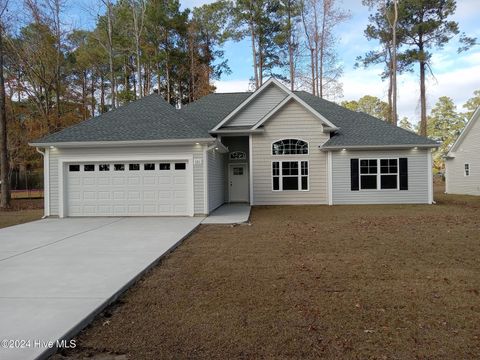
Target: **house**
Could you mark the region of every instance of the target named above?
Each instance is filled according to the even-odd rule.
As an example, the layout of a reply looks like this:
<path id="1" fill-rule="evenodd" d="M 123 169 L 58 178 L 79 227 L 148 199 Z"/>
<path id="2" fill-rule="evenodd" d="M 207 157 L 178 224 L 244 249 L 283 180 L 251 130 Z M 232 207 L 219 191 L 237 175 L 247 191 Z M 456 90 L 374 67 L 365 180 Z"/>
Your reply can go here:
<path id="1" fill-rule="evenodd" d="M 208 214 L 225 202 L 245 202 L 254 205 L 297 204 L 371 204 L 416 203 L 429 204 L 433 202 L 431 149 L 439 146 L 436 142 L 391 125 L 366 114 L 352 111 L 302 91 L 292 92 L 272 77 L 253 93 L 234 93 L 212 94 L 177 110 L 157 95 L 150 95 L 122 107 L 45 137 L 30 144 L 44 154 L 45 180 L 45 216 L 128 216 L 193 215 Z"/>
<path id="2" fill-rule="evenodd" d="M 480 108 L 477 109 L 454 144 L 449 151 L 446 157 L 446 192 L 452 194 L 480 195 Z"/>

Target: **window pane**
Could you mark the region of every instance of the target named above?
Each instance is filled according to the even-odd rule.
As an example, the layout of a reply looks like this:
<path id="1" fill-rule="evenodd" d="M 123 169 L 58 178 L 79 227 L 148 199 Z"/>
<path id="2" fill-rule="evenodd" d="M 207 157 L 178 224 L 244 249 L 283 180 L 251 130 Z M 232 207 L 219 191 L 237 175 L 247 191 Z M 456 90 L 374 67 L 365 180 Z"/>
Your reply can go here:
<path id="1" fill-rule="evenodd" d="M 361 189 L 377 189 L 377 176 L 375 175 L 362 175 L 361 178 Z"/>
<path id="2" fill-rule="evenodd" d="M 283 177 L 282 180 L 283 190 L 298 190 L 298 177 Z"/>
<path id="3" fill-rule="evenodd" d="M 306 161 L 302 161 L 301 164 L 301 175 L 308 175 L 308 162 Z"/>
<path id="4" fill-rule="evenodd" d="M 302 190 L 308 190 L 308 177 L 306 176 L 302 176 L 301 181 Z"/>
<path id="5" fill-rule="evenodd" d="M 129 164 L 129 170 L 132 171 L 136 171 L 140 170 L 140 164 Z"/>
<path id="6" fill-rule="evenodd" d="M 282 162 L 282 175 L 298 175 L 298 162 Z"/>
<path id="7" fill-rule="evenodd" d="M 233 170 L 233 175 L 243 175 L 243 167 L 234 167 Z"/>
<path id="8" fill-rule="evenodd" d="M 186 163 L 175 163 L 175 170 L 185 170 L 186 168 Z"/>
<path id="9" fill-rule="evenodd" d="M 381 189 L 397 189 L 397 175 L 382 175 L 381 178 Z"/>
<path id="10" fill-rule="evenodd" d="M 125 164 L 114 164 L 114 171 L 124 171 L 125 169 Z"/>
<path id="11" fill-rule="evenodd" d="M 80 165 L 69 165 L 69 171 L 72 172 L 76 172 L 80 171 Z"/>
<path id="12" fill-rule="evenodd" d="M 84 171 L 86 172 L 90 172 L 95 170 L 95 165 L 91 164 L 87 164 L 89 165 L 84 165 Z"/>
<path id="13" fill-rule="evenodd" d="M 279 175 L 279 162 L 273 162 L 272 165 L 272 175 L 277 176 Z"/>
<path id="14" fill-rule="evenodd" d="M 99 167 L 99 171 L 109 171 L 110 169 L 110 165 L 108 164 L 100 164 Z"/>
<path id="15" fill-rule="evenodd" d="M 170 163 L 160 163 L 159 166 L 159 170 L 170 170 Z"/>
<path id="16" fill-rule="evenodd" d="M 279 190 L 279 177 L 273 177 L 273 190 Z"/>
<path id="17" fill-rule="evenodd" d="M 144 170 L 148 171 L 155 170 L 155 164 L 153 163 L 147 163 L 145 164 L 144 165 Z"/>

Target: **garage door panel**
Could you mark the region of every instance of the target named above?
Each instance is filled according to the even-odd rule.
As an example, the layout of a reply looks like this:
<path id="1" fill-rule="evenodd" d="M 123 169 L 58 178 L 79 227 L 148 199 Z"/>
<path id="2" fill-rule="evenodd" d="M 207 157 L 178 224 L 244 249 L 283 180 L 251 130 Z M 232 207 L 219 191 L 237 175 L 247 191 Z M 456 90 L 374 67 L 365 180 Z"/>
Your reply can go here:
<path id="1" fill-rule="evenodd" d="M 104 171 L 99 171 L 100 166 L 96 164 L 92 172 L 92 167 L 87 167 L 91 171 L 84 171 L 84 164 L 74 165 L 71 172 L 67 165 L 66 179 L 67 216 L 123 216 L 188 215 L 188 201 L 193 201 L 192 194 L 188 190 L 188 184 L 193 179 L 187 163 L 186 170 L 179 169 L 175 171 L 175 162 L 150 162 L 134 163 L 140 166 L 129 167 L 130 162 L 101 163 L 103 169 L 109 169 Z M 164 164 L 161 168 L 160 163 Z"/>

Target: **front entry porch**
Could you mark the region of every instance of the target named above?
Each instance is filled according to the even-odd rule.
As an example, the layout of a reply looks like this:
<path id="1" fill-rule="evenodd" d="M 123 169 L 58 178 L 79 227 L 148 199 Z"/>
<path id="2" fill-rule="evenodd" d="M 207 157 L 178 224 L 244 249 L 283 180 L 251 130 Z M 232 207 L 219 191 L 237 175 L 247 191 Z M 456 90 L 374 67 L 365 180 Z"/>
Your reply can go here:
<path id="1" fill-rule="evenodd" d="M 223 136 L 221 140 L 222 142 L 229 150 L 225 160 L 225 202 L 230 204 L 235 203 L 250 203 L 250 185 L 249 136 Z"/>

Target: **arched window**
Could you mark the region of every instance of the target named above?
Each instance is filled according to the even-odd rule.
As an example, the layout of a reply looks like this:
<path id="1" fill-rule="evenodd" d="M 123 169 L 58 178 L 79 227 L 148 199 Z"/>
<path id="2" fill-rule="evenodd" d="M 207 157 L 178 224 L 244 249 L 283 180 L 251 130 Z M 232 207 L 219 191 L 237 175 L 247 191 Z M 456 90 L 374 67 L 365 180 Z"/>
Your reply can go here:
<path id="1" fill-rule="evenodd" d="M 308 154 L 308 143 L 304 141 L 297 139 L 285 139 L 272 143 L 272 155 L 297 155 Z"/>

